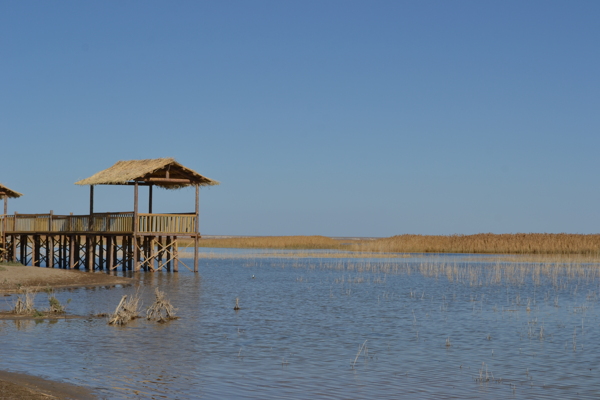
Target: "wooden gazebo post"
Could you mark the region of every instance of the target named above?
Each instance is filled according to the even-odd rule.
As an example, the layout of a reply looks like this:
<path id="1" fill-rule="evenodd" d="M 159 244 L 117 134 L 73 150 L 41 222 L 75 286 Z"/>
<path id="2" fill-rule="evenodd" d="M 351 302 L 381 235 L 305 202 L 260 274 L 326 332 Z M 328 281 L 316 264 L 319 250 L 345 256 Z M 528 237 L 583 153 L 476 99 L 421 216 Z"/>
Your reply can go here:
<path id="1" fill-rule="evenodd" d="M 0 261 L 8 261 L 8 254 L 6 246 L 6 222 L 8 207 L 8 196 L 4 192 L 0 192 L 1 196 L 2 194 L 4 204 L 3 213 L 0 229 L 1 234 L 0 238 L 4 252 L 0 253 Z"/>
<path id="2" fill-rule="evenodd" d="M 148 213 L 151 214 L 152 214 L 153 210 L 153 186 L 151 183 L 149 186 L 149 196 Z"/>
<path id="3" fill-rule="evenodd" d="M 194 272 L 198 272 L 198 246 L 199 226 L 199 190 L 200 186 L 195 184 L 195 225 L 194 248 Z"/>
<path id="4" fill-rule="evenodd" d="M 134 184 L 134 204 L 133 227 L 133 249 L 134 267 L 134 271 L 139 271 L 140 268 L 139 263 L 138 238 L 138 222 L 139 224 L 138 217 L 138 181 L 136 180 Z"/>
<path id="5" fill-rule="evenodd" d="M 90 271 L 94 271 L 94 265 L 95 261 L 92 255 L 94 252 L 92 247 L 95 246 L 94 239 L 92 235 L 94 224 L 93 220 L 94 204 L 94 185 L 90 185 L 90 210 L 88 224 L 88 233 L 86 236 L 86 269 Z"/>

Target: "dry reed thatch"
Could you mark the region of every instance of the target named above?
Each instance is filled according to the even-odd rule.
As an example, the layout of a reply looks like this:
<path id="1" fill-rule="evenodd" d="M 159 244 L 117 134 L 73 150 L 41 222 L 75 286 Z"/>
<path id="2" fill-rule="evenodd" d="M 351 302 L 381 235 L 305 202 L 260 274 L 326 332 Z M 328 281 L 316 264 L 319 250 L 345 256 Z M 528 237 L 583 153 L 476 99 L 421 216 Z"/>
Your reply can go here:
<path id="1" fill-rule="evenodd" d="M 2 196 L 6 196 L 9 198 L 17 198 L 22 196 L 22 194 L 13 190 L 12 190 L 5 186 L 1 184 L 0 185 L 0 198 L 4 197 Z"/>
<path id="2" fill-rule="evenodd" d="M 210 186 L 219 184 L 219 182 L 206 177 L 178 163 L 172 158 L 160 158 L 154 159 L 119 161 L 109 168 L 101 171 L 88 178 L 76 182 L 77 185 L 113 185 L 126 184 L 133 181 L 142 181 L 151 182 L 151 179 L 156 178 L 166 179 L 168 173 L 169 179 L 187 179 L 191 183 L 173 182 L 155 182 L 154 185 L 167 189 L 176 189 L 189 186 Z"/>
<path id="3" fill-rule="evenodd" d="M 111 325 L 125 325 L 130 321 L 139 318 L 139 314 L 138 310 L 140 301 L 140 297 L 138 293 L 128 298 L 128 296 L 124 295 L 121 300 L 114 313 L 110 316 L 108 324 Z"/>
<path id="4" fill-rule="evenodd" d="M 163 323 L 177 318 L 175 315 L 176 309 L 174 308 L 166 297 L 165 293 L 156 288 L 155 291 L 155 302 L 148 308 L 147 313 L 147 319 Z"/>

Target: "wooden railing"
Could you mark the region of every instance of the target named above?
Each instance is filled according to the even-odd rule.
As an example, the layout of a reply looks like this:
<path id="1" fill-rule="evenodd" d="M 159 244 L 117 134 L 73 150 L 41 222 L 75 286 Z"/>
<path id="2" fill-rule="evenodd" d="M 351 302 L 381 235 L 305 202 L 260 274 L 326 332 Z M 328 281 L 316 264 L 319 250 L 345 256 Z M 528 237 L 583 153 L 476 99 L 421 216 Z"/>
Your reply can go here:
<path id="1" fill-rule="evenodd" d="M 155 232 L 166 233 L 195 233 L 196 214 L 138 214 L 138 232 L 145 233 L 151 233 Z"/>
<path id="2" fill-rule="evenodd" d="M 0 230 L 9 233 L 47 232 L 56 233 L 134 233 L 133 220 L 134 212 L 116 212 L 114 213 L 94 213 L 90 218 L 90 215 L 65 215 L 43 214 L 26 214 L 0 215 Z M 196 215 L 189 213 L 184 214 L 138 214 L 138 233 L 146 233 L 190 234 L 195 233 Z"/>

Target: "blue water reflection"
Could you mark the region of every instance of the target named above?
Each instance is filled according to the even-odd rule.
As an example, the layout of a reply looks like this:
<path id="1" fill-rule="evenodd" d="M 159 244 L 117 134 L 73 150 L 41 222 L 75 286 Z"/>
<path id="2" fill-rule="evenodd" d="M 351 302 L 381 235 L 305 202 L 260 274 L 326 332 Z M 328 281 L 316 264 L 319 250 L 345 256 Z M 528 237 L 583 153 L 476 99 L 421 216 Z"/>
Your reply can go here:
<path id="1" fill-rule="evenodd" d="M 105 319 L 77 319 L 57 321 L 0 321 L 1 354 L 0 369 L 19 371 L 94 388 L 102 398 L 261 398 L 378 399 L 419 398 L 501 399 L 526 398 L 597 398 L 600 394 L 600 347 L 597 304 L 600 284 L 596 265 L 574 265 L 561 267 L 532 264 L 501 264 L 492 257 L 456 255 L 380 259 L 334 258 L 256 257 L 261 251 L 208 249 L 203 252 L 216 255 L 202 259 L 198 275 L 181 268 L 179 273 L 137 273 L 135 285 L 128 287 L 61 290 L 56 295 L 72 314 L 87 315 L 113 311 L 123 294 L 141 293 L 145 307 L 152 303 L 154 286 L 160 287 L 178 310 L 181 319 L 162 325 L 139 319 L 124 327 L 108 326 Z M 45 294 L 37 295 L 38 306 L 44 308 Z M 241 311 L 233 311 L 236 297 L 240 299 Z M 10 298 L 1 307 L 10 308 Z"/>

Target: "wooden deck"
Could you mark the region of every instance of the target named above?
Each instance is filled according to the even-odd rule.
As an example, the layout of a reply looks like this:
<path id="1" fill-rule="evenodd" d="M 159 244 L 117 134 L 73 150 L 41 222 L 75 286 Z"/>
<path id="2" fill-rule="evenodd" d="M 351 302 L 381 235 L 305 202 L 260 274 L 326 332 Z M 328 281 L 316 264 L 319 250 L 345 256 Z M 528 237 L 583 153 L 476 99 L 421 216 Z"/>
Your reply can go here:
<path id="1" fill-rule="evenodd" d="M 153 213 L 138 213 L 133 212 L 94 213 L 89 215 L 56 215 L 51 212 L 47 214 L 24 214 L 0 215 L 0 260 L 17 261 L 27 265 L 94 270 L 105 270 L 109 272 L 120 266 L 125 270 L 139 271 L 141 269 L 155 271 L 163 269 L 177 271 L 180 263 L 192 271 L 198 272 L 198 251 L 197 246 L 200 235 L 198 228 L 198 216 L 194 213 L 157 214 Z M 194 263 L 192 269 L 178 257 L 179 238 L 190 238 L 194 240 Z"/>
<path id="2" fill-rule="evenodd" d="M 26 214 L 0 215 L 0 230 L 7 234 L 95 234 L 99 235 L 106 234 L 130 234 L 160 236 L 164 235 L 191 236 L 196 236 L 196 217 L 195 213 L 169 214 L 150 214 L 138 213 L 137 218 L 137 230 L 134 224 L 134 212 L 115 212 L 113 213 L 95 213 L 91 215 L 56 215 L 52 213 L 46 214 Z"/>

